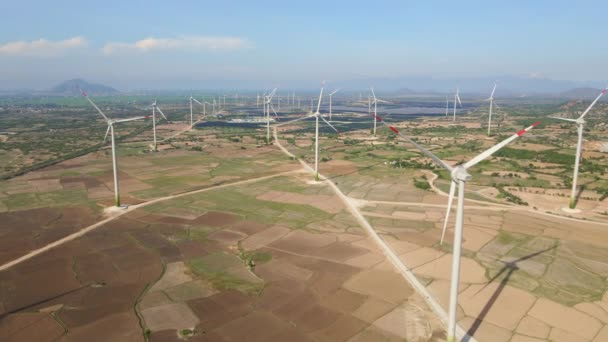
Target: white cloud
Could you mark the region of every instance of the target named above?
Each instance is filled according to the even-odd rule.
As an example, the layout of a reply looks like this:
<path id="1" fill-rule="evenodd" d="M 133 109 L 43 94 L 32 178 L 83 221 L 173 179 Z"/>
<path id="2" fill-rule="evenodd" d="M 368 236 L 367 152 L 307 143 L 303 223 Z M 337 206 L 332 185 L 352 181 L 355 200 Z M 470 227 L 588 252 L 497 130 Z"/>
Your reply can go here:
<path id="1" fill-rule="evenodd" d="M 132 43 L 112 42 L 106 44 L 102 50 L 104 54 L 109 55 L 123 51 L 130 51 L 147 52 L 153 50 L 170 50 L 183 49 L 216 51 L 235 50 L 246 48 L 251 45 L 244 39 L 236 37 L 216 37 L 194 36 L 185 36 L 187 37 L 169 38 L 159 38 L 149 37 Z"/>
<path id="2" fill-rule="evenodd" d="M 10 42 L 0 45 L 0 55 L 31 56 L 43 57 L 61 54 L 67 50 L 87 46 L 87 41 L 84 37 L 78 36 L 67 39 L 58 41 L 52 41 L 44 39 L 40 39 L 31 41 L 20 41 Z"/>

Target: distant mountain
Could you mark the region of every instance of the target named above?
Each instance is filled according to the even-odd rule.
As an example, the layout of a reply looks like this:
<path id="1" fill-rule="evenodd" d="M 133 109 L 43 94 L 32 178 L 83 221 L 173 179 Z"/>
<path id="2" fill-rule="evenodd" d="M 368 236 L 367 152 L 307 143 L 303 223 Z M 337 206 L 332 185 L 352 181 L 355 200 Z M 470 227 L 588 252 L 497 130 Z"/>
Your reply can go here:
<path id="1" fill-rule="evenodd" d="M 408 88 L 402 88 L 398 89 L 394 92 L 400 95 L 409 95 L 416 94 L 416 92 Z"/>
<path id="2" fill-rule="evenodd" d="M 589 88 L 601 86 L 600 82 L 588 82 L 564 80 L 557 80 L 540 77 L 527 76 L 497 75 L 490 77 L 447 77 L 443 78 L 427 76 L 368 78 L 359 78 L 335 82 L 335 86 L 347 91 L 353 89 L 367 89 L 373 85 L 377 93 L 388 92 L 393 92 L 404 89 L 409 89 L 418 94 L 431 93 L 445 93 L 452 94 L 458 86 L 461 95 L 468 96 L 472 95 L 481 96 L 489 96 L 494 83 L 497 82 L 496 97 L 517 97 L 541 95 L 550 95 L 554 96 L 575 88 Z"/>
<path id="3" fill-rule="evenodd" d="M 582 87 L 580 88 L 576 88 L 560 93 L 559 96 L 564 98 L 579 99 L 592 99 L 598 96 L 601 90 L 596 88 L 590 87 Z"/>
<path id="4" fill-rule="evenodd" d="M 120 93 L 119 91 L 111 87 L 99 84 L 89 83 L 84 80 L 80 79 L 74 79 L 65 81 L 54 87 L 51 90 L 52 93 L 64 95 L 79 95 L 82 89 L 83 90 L 90 94 L 95 95 L 111 95 Z"/>

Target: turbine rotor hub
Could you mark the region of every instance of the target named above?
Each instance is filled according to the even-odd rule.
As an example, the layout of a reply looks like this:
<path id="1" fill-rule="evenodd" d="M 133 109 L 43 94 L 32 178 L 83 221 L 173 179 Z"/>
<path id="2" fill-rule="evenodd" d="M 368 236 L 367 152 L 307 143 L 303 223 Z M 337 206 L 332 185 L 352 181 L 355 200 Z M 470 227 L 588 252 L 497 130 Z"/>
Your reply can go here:
<path id="1" fill-rule="evenodd" d="M 460 165 L 453 169 L 451 175 L 453 180 L 456 181 L 462 181 L 467 182 L 471 180 L 472 180 L 472 176 L 468 173 L 466 168 L 464 166 Z"/>

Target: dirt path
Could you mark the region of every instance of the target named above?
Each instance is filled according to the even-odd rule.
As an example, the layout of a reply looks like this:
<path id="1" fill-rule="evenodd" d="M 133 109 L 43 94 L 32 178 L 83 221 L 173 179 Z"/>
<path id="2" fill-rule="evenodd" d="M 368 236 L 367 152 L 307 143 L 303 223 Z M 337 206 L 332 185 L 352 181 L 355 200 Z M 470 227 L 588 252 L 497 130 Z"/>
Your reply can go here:
<path id="1" fill-rule="evenodd" d="M 140 208 L 156 203 L 185 196 L 229 187 L 256 182 L 293 173 L 303 172 L 300 170 L 294 170 L 256 178 L 250 179 L 194 190 L 159 198 L 146 202 L 113 211 L 111 216 L 105 219 L 69 235 L 30 252 L 18 258 L 8 262 L 0 266 L 0 271 L 3 271 L 45 252 L 82 236 L 128 213 Z"/>
<path id="2" fill-rule="evenodd" d="M 335 183 L 321 174 L 319 174 L 320 181 L 325 183 L 331 187 L 334 192 L 342 201 L 360 225 L 374 241 L 391 263 L 412 286 L 424 299 L 431 309 L 446 327 L 447 325 L 448 317 L 447 313 L 421 282 L 416 277 L 412 271 L 406 266 L 401 261 L 391 248 L 386 244 L 360 212 L 354 202 L 358 200 L 352 200 L 347 196 L 337 187 Z M 308 172 L 314 175 L 314 169 L 301 159 L 297 158 L 284 147 L 280 143 L 277 134 L 277 128 L 273 127 L 274 144 L 289 156 L 298 160 Z M 472 342 L 477 341 L 472 337 L 467 335 L 464 330 L 457 324 L 457 335 L 459 339 L 466 339 Z"/>
<path id="3" fill-rule="evenodd" d="M 499 210 L 497 209 L 490 209 L 492 206 L 496 208 L 504 208 L 501 210 L 514 211 L 525 211 L 546 217 L 557 218 L 576 222 L 596 225 L 606 227 L 608 227 L 608 222 L 603 222 L 586 220 L 559 215 L 537 210 L 531 209 L 529 207 L 505 204 L 500 204 L 471 199 L 467 199 L 464 201 L 488 205 L 488 207 L 480 208 L 468 205 L 465 204 L 465 209 L 476 209 Z M 429 183 L 433 191 L 442 196 L 448 197 L 449 195 L 435 186 L 435 181 L 438 177 L 438 175 L 430 171 L 426 171 L 425 173 L 430 176 Z M 390 203 L 391 204 L 396 204 L 400 202 Z"/>
<path id="4" fill-rule="evenodd" d="M 448 204 L 438 204 L 415 202 L 402 202 L 390 201 L 368 200 L 350 197 L 351 199 L 359 202 L 362 204 L 368 204 L 366 203 L 375 204 L 397 205 L 400 206 L 422 207 L 429 208 L 446 208 Z M 513 208 L 501 206 L 493 206 L 492 204 L 488 204 L 488 206 L 476 206 L 466 205 L 466 209 L 476 209 L 494 211 L 522 210 L 529 210 L 526 208 L 513 207 Z"/>

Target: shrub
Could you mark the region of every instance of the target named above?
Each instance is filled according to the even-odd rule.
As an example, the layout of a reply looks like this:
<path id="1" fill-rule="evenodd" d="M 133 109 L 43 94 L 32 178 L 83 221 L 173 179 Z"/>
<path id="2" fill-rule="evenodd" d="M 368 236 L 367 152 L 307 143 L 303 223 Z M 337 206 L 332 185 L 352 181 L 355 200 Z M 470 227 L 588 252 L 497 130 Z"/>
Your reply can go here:
<path id="1" fill-rule="evenodd" d="M 431 187 L 427 180 L 425 179 L 419 180 L 415 178 L 414 179 L 414 184 L 416 188 L 424 190 L 429 190 Z"/>

